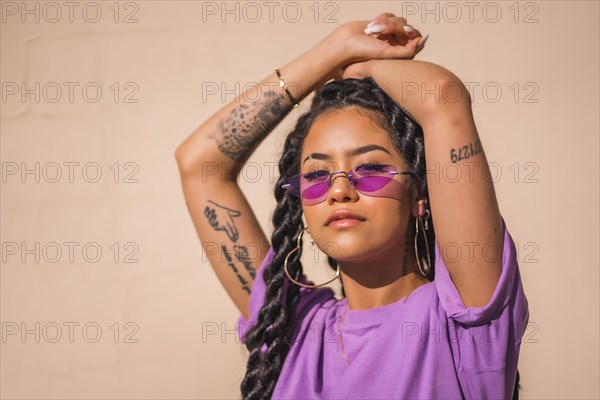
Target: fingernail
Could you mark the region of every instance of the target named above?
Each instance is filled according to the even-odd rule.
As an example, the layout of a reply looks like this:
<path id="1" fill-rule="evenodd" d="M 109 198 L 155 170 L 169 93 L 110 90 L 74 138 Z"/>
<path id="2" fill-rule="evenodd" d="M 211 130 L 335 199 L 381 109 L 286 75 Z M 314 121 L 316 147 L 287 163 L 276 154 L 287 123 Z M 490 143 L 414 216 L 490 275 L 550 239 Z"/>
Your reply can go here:
<path id="1" fill-rule="evenodd" d="M 378 22 L 375 20 L 371 22 L 367 25 L 367 28 L 369 28 L 376 24 Z"/>
<path id="2" fill-rule="evenodd" d="M 426 35 L 424 36 L 419 40 L 417 48 L 418 47 L 423 46 L 423 45 L 427 40 L 429 36 L 428 34 L 424 34 Z"/>
<path id="3" fill-rule="evenodd" d="M 406 25 L 404 25 L 403 28 L 405 32 L 410 33 L 415 32 L 415 29 L 410 26 Z"/>
<path id="4" fill-rule="evenodd" d="M 379 33 L 383 31 L 388 26 L 384 25 L 379 25 L 377 24 L 370 27 L 368 27 L 365 29 L 365 33 L 368 34 L 375 33 Z"/>

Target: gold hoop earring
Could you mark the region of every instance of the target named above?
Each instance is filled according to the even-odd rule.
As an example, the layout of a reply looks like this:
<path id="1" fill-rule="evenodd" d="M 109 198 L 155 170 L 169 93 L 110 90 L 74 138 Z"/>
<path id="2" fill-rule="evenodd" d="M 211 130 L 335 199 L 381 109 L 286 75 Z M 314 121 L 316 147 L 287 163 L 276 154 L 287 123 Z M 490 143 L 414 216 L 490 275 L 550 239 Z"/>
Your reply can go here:
<path id="1" fill-rule="evenodd" d="M 315 244 L 314 240 L 313 239 L 311 235 L 310 241 L 312 246 L 316 245 Z M 305 228 L 306 232 L 310 234 L 309 228 L 307 227 Z"/>
<path id="2" fill-rule="evenodd" d="M 428 266 L 427 267 L 427 272 L 431 270 L 432 263 L 431 262 L 430 253 L 427 238 L 425 231 L 426 230 L 421 217 L 417 216 L 415 219 L 415 237 L 414 241 L 415 245 L 415 252 L 418 266 L 419 270 L 424 277 L 427 277 L 427 273 L 424 272 L 421 264 L 421 258 L 418 251 L 418 244 L 417 246 L 419 230 L 419 225 L 421 226 L 421 230 L 423 233 L 425 245 L 427 253 Z M 426 215 L 424 219 L 426 220 L 426 225 L 428 229 L 427 222 L 430 215 L 429 210 L 426 210 Z"/>
<path id="3" fill-rule="evenodd" d="M 302 247 L 302 238 L 304 231 L 308 231 L 308 227 L 304 227 L 299 234 L 297 240 L 297 246 L 288 253 L 284 261 L 284 271 L 290 281 L 291 281 L 297 285 L 308 288 L 315 288 L 323 286 L 332 282 L 339 277 L 340 273 L 340 268 L 338 264 L 337 268 L 335 277 L 328 281 L 322 284 L 318 285 L 307 285 L 299 282 L 293 279 L 290 275 L 287 268 L 288 260 L 293 253 L 297 251 L 301 251 Z"/>

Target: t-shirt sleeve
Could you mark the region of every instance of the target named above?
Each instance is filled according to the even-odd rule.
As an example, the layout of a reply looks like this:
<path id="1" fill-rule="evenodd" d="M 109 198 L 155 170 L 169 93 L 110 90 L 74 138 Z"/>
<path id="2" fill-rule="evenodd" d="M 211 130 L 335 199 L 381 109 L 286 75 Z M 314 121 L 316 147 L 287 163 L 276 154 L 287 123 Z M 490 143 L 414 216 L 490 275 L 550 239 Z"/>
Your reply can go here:
<path id="1" fill-rule="evenodd" d="M 465 394 L 479 398 L 489 396 L 491 390 L 499 390 L 507 396 L 513 395 L 511 391 L 514 378 L 521 340 L 529 318 L 528 303 L 524 293 L 520 275 L 515 244 L 506 227 L 504 219 L 502 218 L 504 238 L 502 253 L 502 269 L 500 277 L 491 299 L 486 305 L 479 307 L 465 307 L 457 290 L 441 257 L 437 240 L 435 245 L 436 259 L 434 280 L 438 294 L 440 304 L 446 314 L 449 338 Z"/>
<path id="2" fill-rule="evenodd" d="M 251 291 L 249 301 L 249 320 L 240 314 L 236 328 L 240 340 L 244 342 L 246 334 L 253 326 L 257 324 L 258 315 L 264 303 L 266 295 L 266 288 L 263 276 L 264 271 L 271 263 L 275 254 L 273 248 L 270 247 L 266 256 L 256 273 L 255 279 Z M 296 317 L 301 318 L 312 308 L 327 299 L 333 297 L 334 293 L 330 288 L 310 288 L 300 287 L 300 300 L 296 308 Z M 315 284 L 304 277 L 299 281 L 308 285 Z M 288 281 L 286 276 L 286 284 L 293 285 L 294 283 Z"/>
<path id="3" fill-rule="evenodd" d="M 502 252 L 502 268 L 501 275 L 491 299 L 486 305 L 479 307 L 465 307 L 459 293 L 450 276 L 447 268 L 440 254 L 439 243 L 435 241 L 436 264 L 435 269 L 435 283 L 441 303 L 449 318 L 466 325 L 482 325 L 498 317 L 503 311 L 510 307 L 523 319 L 526 315 L 528 308 L 521 281 L 517 259 L 517 253 L 514 242 L 507 229 L 504 219 L 502 217 L 504 240 Z M 475 251 L 483 251 L 493 257 L 494 251 L 492 246 L 482 245 L 475 247 Z"/>

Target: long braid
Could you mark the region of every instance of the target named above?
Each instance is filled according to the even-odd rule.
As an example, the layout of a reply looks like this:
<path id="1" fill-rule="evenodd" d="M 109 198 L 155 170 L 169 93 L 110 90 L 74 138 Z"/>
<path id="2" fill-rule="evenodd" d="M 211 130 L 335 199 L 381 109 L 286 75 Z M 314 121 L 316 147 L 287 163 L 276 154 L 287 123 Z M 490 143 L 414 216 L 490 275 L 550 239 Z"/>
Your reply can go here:
<path id="1" fill-rule="evenodd" d="M 298 286 L 289 282 L 286 278 L 283 268 L 285 257 L 296 247 L 296 238 L 303 228 L 301 201 L 281 187 L 284 179 L 300 172 L 300 157 L 304 140 L 317 117 L 331 111 L 356 106 L 358 113 L 365 109 L 373 115 L 379 124 L 389 132 L 397 148 L 407 161 L 409 169 L 418 174 L 420 189 L 427 196 L 426 172 L 422 129 L 405 114 L 397 104 L 369 77 L 363 80 L 351 79 L 332 82 L 324 86 L 313 102 L 313 108 L 301 116 L 294 128 L 287 137 L 279 164 L 280 177 L 275 186 L 276 207 L 272 219 L 274 230 L 271 239 L 274 255 L 271 263 L 264 268 L 263 277 L 266 286 L 265 301 L 258 314 L 256 324 L 247 333 L 245 342 L 249 352 L 246 374 L 241 384 L 243 400 L 271 398 L 292 342 L 292 329 L 296 321 L 296 308 L 300 300 L 300 291 Z M 288 271 L 295 280 L 302 280 L 303 272 L 299 252 L 295 252 L 288 261 Z M 430 251 L 435 257 L 433 243 L 434 238 L 432 227 L 429 231 Z M 328 256 L 329 265 L 335 269 L 338 263 Z M 433 265 L 429 271 L 433 274 Z M 261 350 L 265 345 L 266 351 Z"/>
<path id="2" fill-rule="evenodd" d="M 279 163 L 280 177 L 275 188 L 275 195 L 277 203 L 273 216 L 274 231 L 271 238 L 271 244 L 275 254 L 270 265 L 265 268 L 263 276 L 266 287 L 265 302 L 259 313 L 256 325 L 246 335 L 246 344 L 250 353 L 245 377 L 241 385 L 243 399 L 267 399 L 271 397 L 284 362 L 291 345 L 290 330 L 295 321 L 295 309 L 300 299 L 299 287 L 288 282 L 285 276 L 283 266 L 285 258 L 296 246 L 296 238 L 303 228 L 301 202 L 281 187 L 284 178 L 298 172 L 300 155 L 304 134 L 295 135 L 294 132 L 308 131 L 299 124 L 297 129 L 290 134 L 286 141 L 284 153 Z M 295 252 L 288 260 L 288 271 L 294 279 L 300 280 L 303 275 L 299 252 Z M 266 347 L 266 352 L 262 351 L 263 343 Z"/>
<path id="3" fill-rule="evenodd" d="M 273 248 L 277 250 L 272 262 L 264 271 L 264 278 L 266 287 L 265 302 L 259 313 L 256 326 L 249 331 L 246 338 L 246 343 L 250 352 L 246 375 L 242 383 L 242 393 L 245 399 L 257 399 L 268 398 L 273 389 L 290 344 L 287 340 L 286 335 L 290 317 L 290 313 L 284 305 L 285 277 L 282 265 L 286 255 L 295 247 L 295 242 L 289 233 L 296 231 L 290 227 L 299 227 L 301 223 L 301 213 L 291 214 L 285 200 L 278 206 L 274 218 L 279 224 L 272 237 Z M 295 252 L 288 262 L 288 268 L 296 279 L 300 274 L 299 258 Z M 287 286 L 287 297 L 294 295 L 294 288 Z M 263 353 L 262 344 L 266 344 L 267 351 Z M 299 291 L 296 289 L 296 294 L 299 301 Z M 283 214 L 282 218 L 277 214 Z M 278 370 L 276 375 L 274 369 Z"/>

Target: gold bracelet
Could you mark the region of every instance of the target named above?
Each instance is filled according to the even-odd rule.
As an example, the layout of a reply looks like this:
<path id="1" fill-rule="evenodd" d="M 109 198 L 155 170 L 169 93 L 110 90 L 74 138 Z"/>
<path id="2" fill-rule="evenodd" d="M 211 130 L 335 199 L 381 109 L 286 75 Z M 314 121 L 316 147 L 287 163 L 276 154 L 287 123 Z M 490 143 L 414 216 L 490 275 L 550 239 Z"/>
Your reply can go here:
<path id="1" fill-rule="evenodd" d="M 283 77 L 282 77 L 278 68 L 275 68 L 275 71 L 279 80 L 279 86 L 284 90 L 293 106 L 296 107 L 299 105 L 292 95 L 288 88 L 287 84 L 284 81 Z"/>

